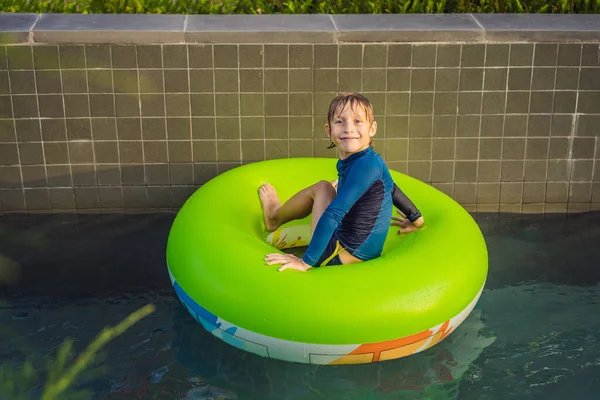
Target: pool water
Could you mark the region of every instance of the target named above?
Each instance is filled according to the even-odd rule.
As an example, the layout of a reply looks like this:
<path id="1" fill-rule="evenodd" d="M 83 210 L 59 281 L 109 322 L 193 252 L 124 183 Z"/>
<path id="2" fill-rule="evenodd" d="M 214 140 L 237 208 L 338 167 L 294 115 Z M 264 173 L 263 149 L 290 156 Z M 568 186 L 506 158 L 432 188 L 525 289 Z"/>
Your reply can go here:
<path id="1" fill-rule="evenodd" d="M 3 369 L 17 373 L 26 360 L 33 362 L 38 378 L 30 382 L 18 377 L 13 378 L 28 398 L 39 398 L 48 356 L 54 356 L 66 337 L 74 339 L 73 357 L 79 355 L 104 326 L 114 326 L 132 312 L 151 302 L 157 309 L 105 346 L 87 373 L 70 391 L 72 395 L 88 389 L 91 399 L 383 399 L 596 399 L 600 378 L 600 212 L 561 217 L 477 215 L 477 220 L 486 238 L 490 259 L 490 270 L 485 289 L 475 310 L 451 336 L 429 350 L 409 357 L 376 364 L 348 366 L 311 366 L 264 359 L 229 346 L 203 330 L 174 295 L 165 266 L 165 244 L 174 214 L 131 215 L 115 214 L 73 215 L 7 215 L 0 217 L 0 314 L 0 361 Z M 11 398 L 2 385 L 8 378 L 0 376 L 0 398 Z"/>

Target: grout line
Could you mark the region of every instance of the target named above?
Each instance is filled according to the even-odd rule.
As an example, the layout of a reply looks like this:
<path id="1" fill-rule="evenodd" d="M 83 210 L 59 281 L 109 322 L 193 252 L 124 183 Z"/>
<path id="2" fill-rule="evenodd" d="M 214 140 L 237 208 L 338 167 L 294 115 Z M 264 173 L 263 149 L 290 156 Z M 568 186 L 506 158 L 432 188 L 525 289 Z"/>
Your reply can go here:
<path id="1" fill-rule="evenodd" d="M 499 200 L 499 204 L 502 205 L 503 183 L 509 183 L 503 181 L 502 177 L 503 171 L 503 157 L 505 129 L 506 123 L 506 118 L 508 101 L 509 85 L 508 85 L 510 73 L 510 62 L 512 53 L 512 49 L 513 45 L 510 43 L 508 53 L 508 61 L 506 71 L 506 76 L 504 92 L 505 94 L 504 111 L 502 119 L 502 128 L 500 142 L 499 169 L 499 181 L 500 185 Z M 523 199 L 523 189 L 521 189 L 521 198 L 519 204 L 520 213 L 522 213 Z M 506 203 L 509 205 L 512 203 Z"/>
<path id="2" fill-rule="evenodd" d="M 142 107 L 141 96 L 141 87 L 139 69 L 139 61 L 138 46 L 135 45 L 136 70 L 137 84 L 137 94 L 139 113 L 140 140 L 141 144 L 142 165 L 143 183 L 142 187 L 144 188 L 145 199 L 144 206 L 147 207 L 149 202 L 148 189 L 147 177 L 145 165 L 146 165 L 144 140 L 143 129 Z"/>
<path id="3" fill-rule="evenodd" d="M 458 121 L 459 111 L 460 87 L 462 75 L 461 71 L 462 65 L 462 56 L 463 46 L 461 43 L 459 50 L 458 80 L 457 83 L 457 103 L 456 116 L 454 120 L 454 133 L 453 137 L 454 145 L 454 150 L 452 160 L 453 169 L 452 180 L 452 198 L 455 199 L 456 197 L 455 188 L 456 190 L 456 147 L 458 135 Z"/>
<path id="4" fill-rule="evenodd" d="M 196 185 L 196 165 L 194 155 L 194 147 L 193 124 L 192 109 L 191 86 L 190 64 L 189 45 L 185 43 L 185 48 L 187 60 L 187 68 L 188 90 L 189 124 L 190 138 L 191 153 L 191 158 L 192 180 L 191 184 L 195 189 Z M 185 24 L 187 24 L 187 20 L 188 16 L 186 16 Z M 185 26 L 184 29 L 185 32 Z"/>
<path id="5" fill-rule="evenodd" d="M 116 107 L 117 109 L 116 100 L 115 88 L 114 77 L 114 70 L 112 67 L 113 63 L 113 59 L 112 54 L 113 45 L 108 45 L 109 53 L 109 60 L 111 67 L 111 78 L 113 90 L 112 96 L 113 98 L 113 110 L 114 114 L 113 119 L 114 119 L 115 131 L 117 146 L 117 152 L 119 163 L 119 172 L 120 186 L 119 184 L 121 195 L 120 201 L 121 203 L 120 210 L 125 211 L 122 172 L 123 165 L 121 159 L 120 148 L 119 131 L 117 125 L 117 114 Z M 87 54 L 86 57 L 87 60 Z"/>
<path id="6" fill-rule="evenodd" d="M 531 65 L 531 72 L 530 77 L 529 88 L 528 109 L 525 115 L 525 130 L 526 128 L 524 139 L 524 149 L 523 164 L 521 186 L 522 184 L 522 199 L 521 201 L 524 205 L 525 189 L 525 171 L 527 163 L 527 152 L 529 117 L 531 108 L 531 104 L 533 83 L 534 70 L 535 66 L 535 57 L 537 48 L 537 44 L 535 42 L 533 45 L 533 51 Z M 545 213 L 546 191 L 544 191 L 543 198 L 541 201 L 542 205 L 542 213 Z M 509 61 L 510 64 L 510 58 Z"/>
<path id="7" fill-rule="evenodd" d="M 48 181 L 47 166 L 44 148 L 44 142 L 42 134 L 41 118 L 39 118 L 41 113 L 39 102 L 39 97 L 37 85 L 37 79 L 36 72 L 33 72 L 33 77 L 38 117 L 38 124 L 40 135 L 41 144 L 42 152 L 43 166 L 45 175 L 46 182 L 46 186 L 48 185 Z M 48 208 L 52 212 L 52 208 L 50 202 L 49 190 L 46 187 L 46 193 Z M 66 110 L 64 98 L 64 95 L 61 95 L 63 110 L 63 119 L 66 114 Z M 35 71 L 35 58 L 33 52 L 33 46 L 31 46 L 31 51 L 32 61 Z M 56 46 L 57 59 L 60 67 L 60 55 L 59 48 L 60 47 Z M 25 197 L 26 212 L 29 213 L 26 199 Z M 24 191 L 25 193 L 25 182 L 22 182 Z M 62 89 L 62 75 L 61 77 L 61 91 Z M 69 153 L 69 148 L 67 145 L 67 150 Z M 20 166 L 22 172 L 23 165 Z M 16 131 L 16 122 L 15 124 L 15 133 Z M 72 178 L 72 171 L 71 176 Z M 66 125 L 66 119 L 65 122 Z"/>
<path id="8" fill-rule="evenodd" d="M 215 79 L 216 75 L 215 70 L 215 44 L 208 44 L 211 46 L 212 66 L 211 65 L 212 73 L 212 80 L 213 86 L 212 90 L 213 104 L 213 121 L 214 129 L 215 151 L 215 161 L 217 169 L 217 176 L 220 172 L 220 167 L 218 145 L 217 119 L 216 89 L 216 84 Z M 263 73 L 263 80 L 264 78 L 264 71 Z M 165 113 L 166 116 L 166 110 Z"/>
<path id="9" fill-rule="evenodd" d="M 38 22 L 41 18 L 43 14 L 39 13 L 41 14 L 37 14 L 36 18 L 34 22 L 28 32 L 28 41 L 30 44 L 34 44 L 35 42 L 34 33 L 34 29 Z"/>
<path id="10" fill-rule="evenodd" d="M 478 202 L 479 188 L 480 184 L 484 183 L 479 180 L 480 153 L 481 135 L 481 131 L 483 116 L 483 101 L 485 92 L 484 89 L 486 75 L 487 53 L 488 48 L 488 44 L 483 44 L 484 51 L 484 55 L 482 68 L 482 81 L 480 89 L 481 95 L 480 99 L 479 120 L 478 134 L 476 139 L 477 141 L 477 157 L 475 167 L 476 171 L 475 182 L 476 182 L 475 189 L 475 209 L 477 213 L 480 205 L 479 200 Z M 498 203 L 496 204 L 499 210 L 499 196 L 498 198 Z"/>
<path id="11" fill-rule="evenodd" d="M 557 45 L 555 62 L 554 71 L 553 89 L 552 100 L 552 109 L 550 113 L 550 129 L 546 154 L 545 161 L 546 166 L 544 184 L 544 193 L 547 193 L 548 187 L 548 171 L 550 164 L 550 150 L 552 139 L 552 124 L 554 116 L 555 93 L 558 71 L 558 59 L 560 46 L 558 43 Z M 529 131 L 529 125 L 528 123 L 527 132 L 527 138 L 530 138 Z M 568 196 L 567 198 L 567 210 L 568 208 Z M 532 68 L 532 77 L 534 72 Z M 582 51 L 580 54 L 580 61 L 581 59 L 581 55 Z M 545 196 L 544 198 L 544 204 L 545 202 Z"/>

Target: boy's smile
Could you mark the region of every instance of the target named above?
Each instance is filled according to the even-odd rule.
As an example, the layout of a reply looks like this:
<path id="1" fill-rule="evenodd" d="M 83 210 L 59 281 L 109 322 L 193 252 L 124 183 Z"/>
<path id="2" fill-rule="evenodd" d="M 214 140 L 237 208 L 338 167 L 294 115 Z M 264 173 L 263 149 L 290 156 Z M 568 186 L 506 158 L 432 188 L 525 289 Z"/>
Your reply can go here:
<path id="1" fill-rule="evenodd" d="M 331 122 L 331 126 L 327 123 L 325 129 L 328 136 L 338 149 L 340 154 L 340 159 L 344 159 L 353 154 L 366 149 L 371 145 L 371 141 L 376 132 L 377 126 L 376 121 L 369 121 L 363 106 L 356 105 L 352 110 L 352 104 L 348 103 L 341 112 L 334 117 Z"/>

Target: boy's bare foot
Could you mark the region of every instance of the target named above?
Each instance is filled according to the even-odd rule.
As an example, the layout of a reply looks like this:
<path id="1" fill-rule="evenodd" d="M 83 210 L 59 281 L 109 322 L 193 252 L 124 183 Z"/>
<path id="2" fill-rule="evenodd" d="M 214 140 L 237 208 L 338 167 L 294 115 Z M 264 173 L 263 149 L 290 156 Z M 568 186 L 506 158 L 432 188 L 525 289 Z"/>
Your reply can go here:
<path id="1" fill-rule="evenodd" d="M 273 186 L 269 184 L 262 184 L 259 189 L 259 196 L 263 209 L 264 218 L 267 231 L 271 232 L 278 228 L 279 226 L 277 222 L 276 215 L 277 210 L 281 207 L 281 203 L 275 190 Z"/>

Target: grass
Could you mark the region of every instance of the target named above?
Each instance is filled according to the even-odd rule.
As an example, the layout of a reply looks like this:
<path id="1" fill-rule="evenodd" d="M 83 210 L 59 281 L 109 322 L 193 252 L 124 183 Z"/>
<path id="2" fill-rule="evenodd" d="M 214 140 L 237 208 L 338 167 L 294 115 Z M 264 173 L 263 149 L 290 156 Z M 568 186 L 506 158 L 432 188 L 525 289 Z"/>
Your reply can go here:
<path id="1" fill-rule="evenodd" d="M 336 14 L 438 13 L 600 13 L 600 0 L 0 0 L 0 12 L 10 13 L 17 12 L 52 13 L 116 13 L 139 14 L 317 14 L 321 13 Z"/>

